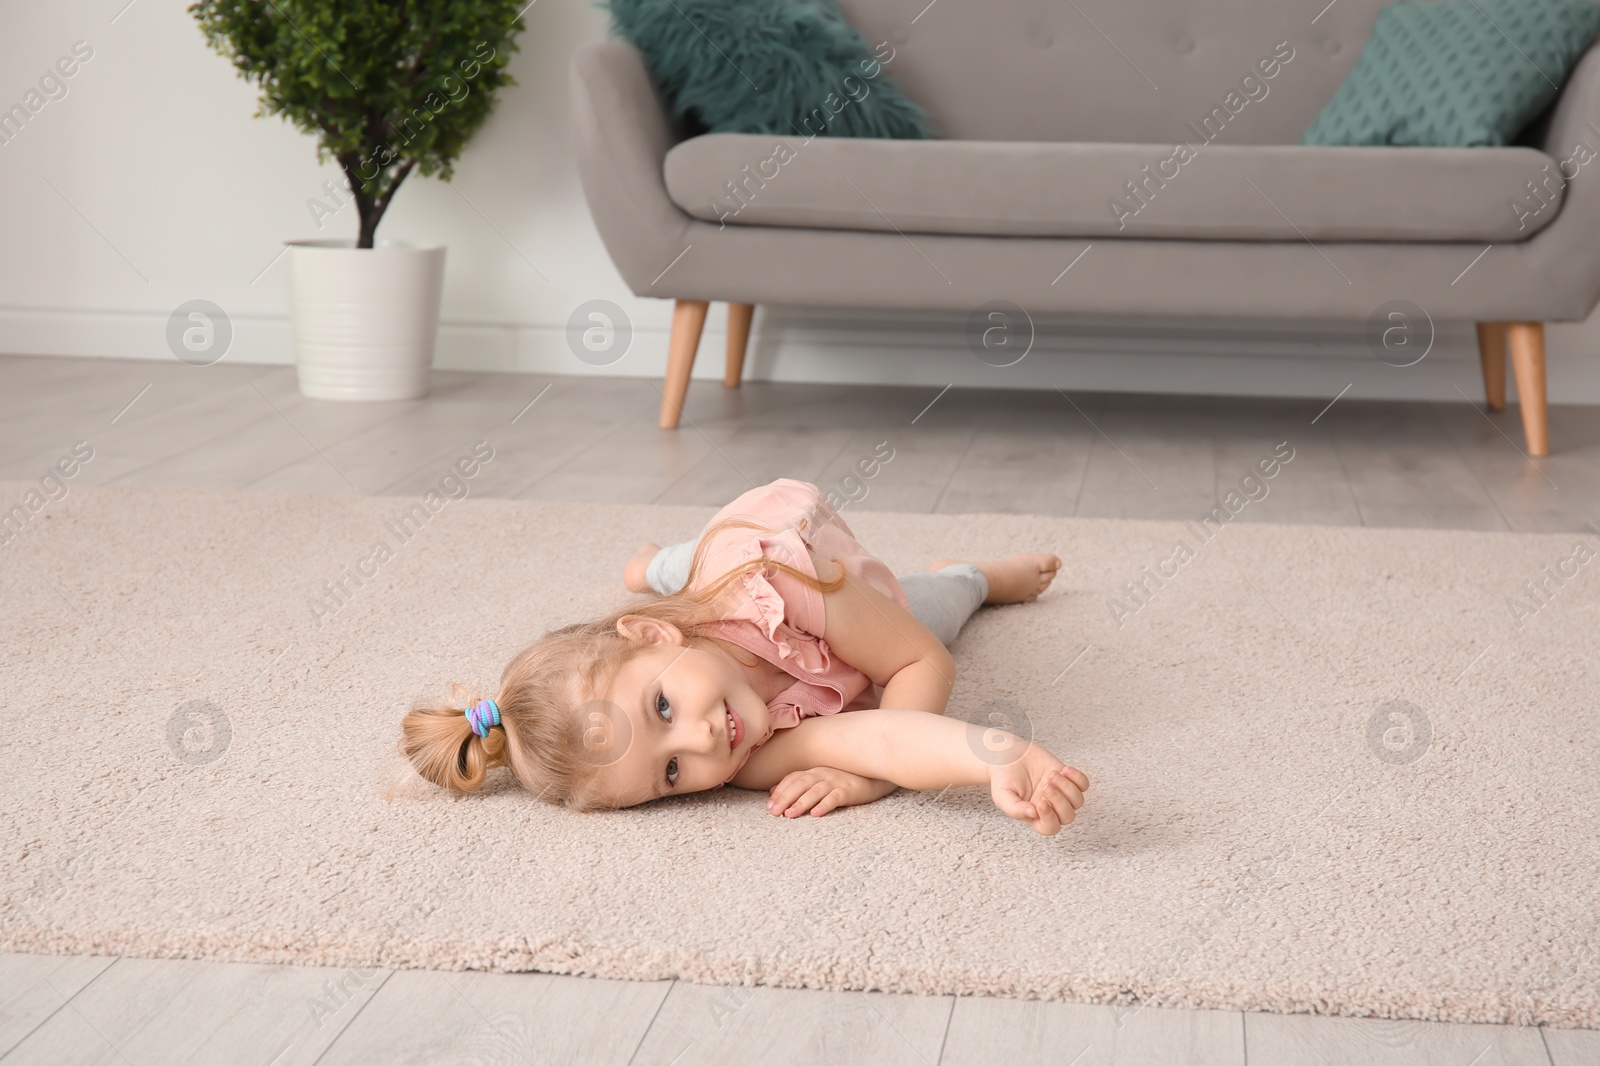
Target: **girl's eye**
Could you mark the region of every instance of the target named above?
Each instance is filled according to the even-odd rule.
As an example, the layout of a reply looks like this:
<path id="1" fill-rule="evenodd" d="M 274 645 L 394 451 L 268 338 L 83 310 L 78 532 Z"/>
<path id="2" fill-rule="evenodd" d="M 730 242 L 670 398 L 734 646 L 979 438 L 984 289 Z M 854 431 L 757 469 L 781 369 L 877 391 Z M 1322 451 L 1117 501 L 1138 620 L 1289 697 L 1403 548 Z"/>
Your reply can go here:
<path id="1" fill-rule="evenodd" d="M 658 693 L 655 703 L 656 710 L 659 716 L 669 723 L 671 722 L 671 710 L 670 703 L 663 693 Z M 669 760 L 666 773 L 666 779 L 669 787 L 675 787 L 678 775 L 677 759 L 675 757 Z"/>

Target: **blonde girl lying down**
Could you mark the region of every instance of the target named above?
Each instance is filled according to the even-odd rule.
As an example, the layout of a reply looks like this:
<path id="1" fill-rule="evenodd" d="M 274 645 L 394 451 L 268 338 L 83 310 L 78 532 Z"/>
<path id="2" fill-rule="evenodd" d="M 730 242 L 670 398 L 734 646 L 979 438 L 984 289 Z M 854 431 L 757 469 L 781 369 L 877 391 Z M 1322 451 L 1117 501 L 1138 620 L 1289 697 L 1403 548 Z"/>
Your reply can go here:
<path id="1" fill-rule="evenodd" d="M 624 581 L 633 591 L 658 593 L 599 619 L 551 630 L 509 661 L 494 696 L 416 705 L 402 723 L 402 748 L 422 777 L 457 792 L 475 791 L 493 767 L 505 766 L 538 798 L 581 811 L 621 808 L 726 785 L 768 791 L 771 814 L 792 817 L 875 801 L 898 787 L 937 790 L 952 785 L 987 785 L 998 809 L 1049 836 L 1073 821 L 1090 780 L 1034 742 L 942 717 L 957 671 L 947 647 L 979 605 L 1030 602 L 1052 582 L 1061 560 L 1045 552 L 976 563 L 942 559 L 925 573 L 897 577 L 860 543 L 815 485 L 784 478 L 746 492 L 716 514 L 696 540 L 662 550 L 649 543 L 625 568 Z"/>

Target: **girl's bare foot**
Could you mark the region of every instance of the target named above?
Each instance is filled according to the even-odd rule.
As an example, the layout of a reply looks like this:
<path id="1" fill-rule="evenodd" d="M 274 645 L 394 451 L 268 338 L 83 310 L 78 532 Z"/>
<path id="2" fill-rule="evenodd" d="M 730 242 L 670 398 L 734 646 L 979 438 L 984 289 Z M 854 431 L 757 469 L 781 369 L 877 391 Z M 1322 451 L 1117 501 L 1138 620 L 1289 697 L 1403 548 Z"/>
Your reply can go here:
<path id="1" fill-rule="evenodd" d="M 988 594 L 984 604 L 1006 604 L 1032 601 L 1051 584 L 1062 563 L 1059 557 L 1050 553 L 1025 553 L 994 561 L 973 562 L 984 574 L 988 583 Z M 940 559 L 928 567 L 930 571 L 968 560 Z"/>
<path id="2" fill-rule="evenodd" d="M 624 571 L 624 583 L 629 590 L 642 593 L 654 591 L 646 578 L 647 569 L 650 562 L 660 549 L 660 545 L 650 542 L 642 546 L 639 551 L 626 565 Z"/>

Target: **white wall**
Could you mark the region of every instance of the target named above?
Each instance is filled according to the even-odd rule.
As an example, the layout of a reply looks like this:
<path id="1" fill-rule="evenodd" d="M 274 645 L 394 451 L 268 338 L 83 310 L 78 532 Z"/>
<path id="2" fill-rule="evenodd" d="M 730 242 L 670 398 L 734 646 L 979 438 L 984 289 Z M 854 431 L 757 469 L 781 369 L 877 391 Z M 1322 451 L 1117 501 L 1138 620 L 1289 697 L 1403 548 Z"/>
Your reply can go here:
<path id="1" fill-rule="evenodd" d="M 48 4 L 7 3 L 0 17 L 0 108 L 18 101 L 80 39 L 95 54 L 0 152 L 0 247 L 0 352 L 167 359 L 166 316 L 181 303 L 201 297 L 224 307 L 234 323 L 233 362 L 292 362 L 283 262 L 273 263 L 286 239 L 354 236 L 353 205 L 318 228 L 306 204 L 328 180 L 343 181 L 336 165 L 317 166 L 314 141 L 278 119 L 254 119 L 257 91 L 206 45 L 181 0 L 69 0 Z M 577 183 L 566 95 L 568 58 L 577 45 L 605 35 L 606 15 L 586 0 L 536 0 L 511 69 L 517 80 L 457 166 L 456 187 L 413 176 L 396 196 L 378 236 L 449 245 L 438 366 L 660 376 L 671 305 L 630 295 L 599 242 Z M 1044 324 L 1029 358 L 1003 371 L 981 363 L 966 351 L 961 317 L 875 316 L 762 310 L 746 373 L 770 379 L 1177 391 L 1329 397 L 1353 382 L 1349 396 L 1459 399 L 1455 384 L 1478 396 L 1475 348 L 1468 327 L 1445 327 L 1426 361 L 1402 371 L 1377 362 L 1361 342 L 1361 324 L 1148 324 L 1102 320 Z M 1600 402 L 1600 325 L 1592 321 L 1548 330 L 1550 396 L 1565 402 Z M 628 356 L 607 369 L 580 362 L 566 347 L 565 322 L 576 305 L 599 297 L 625 307 L 637 332 Z M 713 312 L 696 377 L 720 378 L 721 310 Z"/>

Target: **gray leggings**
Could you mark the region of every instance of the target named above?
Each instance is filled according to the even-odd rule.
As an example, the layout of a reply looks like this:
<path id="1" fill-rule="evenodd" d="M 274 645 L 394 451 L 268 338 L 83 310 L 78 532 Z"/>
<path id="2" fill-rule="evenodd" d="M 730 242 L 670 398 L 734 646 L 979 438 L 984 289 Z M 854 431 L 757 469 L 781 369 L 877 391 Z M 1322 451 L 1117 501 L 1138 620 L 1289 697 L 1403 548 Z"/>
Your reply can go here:
<path id="1" fill-rule="evenodd" d="M 981 570 L 971 563 L 950 564 L 937 571 L 917 573 L 896 577 L 906 596 L 911 614 L 947 646 L 953 643 L 965 622 L 983 602 L 988 593 L 987 581 Z M 649 583 L 659 594 L 668 595 L 681 589 L 685 583 L 697 540 L 692 540 L 662 548 L 649 564 L 646 576 Z"/>

